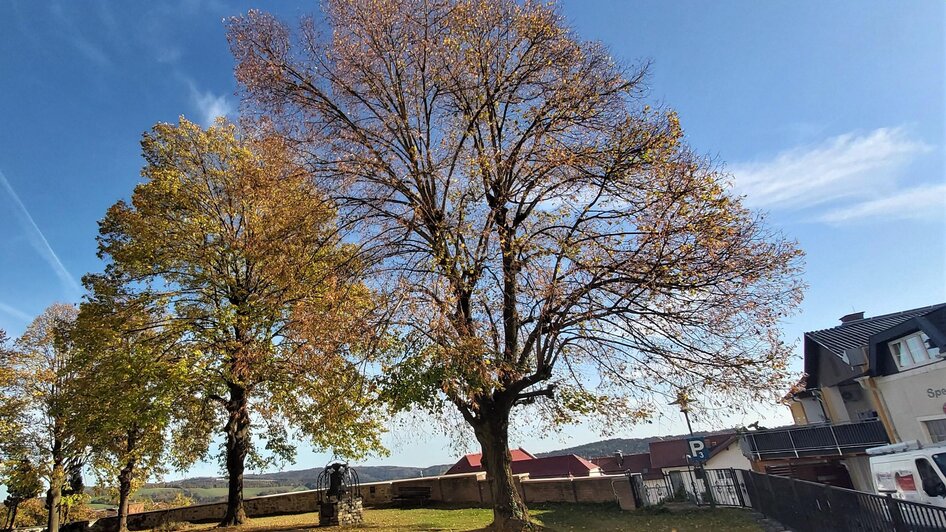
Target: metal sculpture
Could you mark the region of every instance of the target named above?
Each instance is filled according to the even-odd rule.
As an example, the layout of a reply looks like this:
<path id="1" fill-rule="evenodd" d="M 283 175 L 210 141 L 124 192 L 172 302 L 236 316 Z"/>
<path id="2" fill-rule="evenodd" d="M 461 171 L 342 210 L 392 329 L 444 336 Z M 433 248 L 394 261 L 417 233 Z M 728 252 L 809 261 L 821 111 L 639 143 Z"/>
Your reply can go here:
<path id="1" fill-rule="evenodd" d="M 327 501 L 331 502 L 345 500 L 352 501 L 360 497 L 360 484 L 357 472 L 346 463 L 335 462 L 326 466 L 317 478 L 316 487 L 319 492 L 319 502 Z"/>

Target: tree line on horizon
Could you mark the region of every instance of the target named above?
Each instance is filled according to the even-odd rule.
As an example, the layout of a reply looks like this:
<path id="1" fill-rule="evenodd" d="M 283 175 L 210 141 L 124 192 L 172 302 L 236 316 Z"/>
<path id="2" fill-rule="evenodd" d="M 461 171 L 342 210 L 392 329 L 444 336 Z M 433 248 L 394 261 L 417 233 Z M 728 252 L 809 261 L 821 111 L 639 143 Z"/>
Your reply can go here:
<path id="1" fill-rule="evenodd" d="M 0 474 L 14 504 L 45 490 L 48 532 L 57 532 L 90 469 L 118 493 L 120 530 L 126 531 L 128 499 L 147 479 L 216 456 L 228 479 L 227 511 L 220 526 L 242 525 L 244 469 L 292 458 L 297 440 L 351 459 L 384 452 L 380 439 L 391 416 L 417 410 L 473 434 L 484 457 L 497 531 L 531 529 L 530 515 L 513 482 L 508 447 L 512 412 L 528 412 L 529 422 L 552 428 L 596 417 L 614 426 L 643 422 L 670 400 L 692 401 L 708 409 L 745 408 L 771 399 L 789 383 L 788 348 L 778 325 L 802 301 L 801 254 L 797 244 L 771 229 L 731 191 L 729 177 L 717 163 L 692 151 L 675 112 L 645 104 L 647 65 L 621 65 L 601 43 L 581 41 L 554 5 L 506 0 L 328 0 L 319 19 L 307 17 L 294 26 L 257 10 L 225 22 L 243 102 L 238 122 L 157 124 L 142 137 L 143 178 L 128 200 L 115 202 L 99 223 L 98 252 L 105 269 L 82 277 L 86 292 L 80 305 L 55 304 L 38 316 L 14 342 L 0 336 Z"/>

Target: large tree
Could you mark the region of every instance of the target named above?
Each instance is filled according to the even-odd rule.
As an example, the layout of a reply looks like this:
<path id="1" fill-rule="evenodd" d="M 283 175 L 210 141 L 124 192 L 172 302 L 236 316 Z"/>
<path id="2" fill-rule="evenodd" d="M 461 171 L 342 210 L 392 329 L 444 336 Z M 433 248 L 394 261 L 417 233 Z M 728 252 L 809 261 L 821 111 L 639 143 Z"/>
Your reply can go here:
<path id="1" fill-rule="evenodd" d="M 307 159 L 318 177 L 330 183 L 344 219 L 359 222 L 379 282 L 388 278 L 406 351 L 387 376 L 395 400 L 426 403 L 436 393 L 459 411 L 480 444 L 492 494 L 496 528 L 528 527 L 529 516 L 513 481 L 508 450 L 510 414 L 515 406 L 533 403 L 556 424 L 597 412 L 615 423 L 648 416 L 662 397 L 673 398 L 681 388 L 708 401 L 759 399 L 783 384 L 789 350 L 780 339 L 778 320 L 801 300 L 797 246 L 771 231 L 730 192 L 727 176 L 687 147 L 675 113 L 648 108 L 641 100 L 646 69 L 621 67 L 601 44 L 579 41 L 554 7 L 527 0 L 330 0 L 324 3 L 325 24 L 306 18 L 296 33 L 272 16 L 255 11 L 229 21 L 229 37 L 248 111 L 258 112 Z"/>
<path id="2" fill-rule="evenodd" d="M 265 442 L 269 456 L 290 458 L 294 450 L 286 422 L 320 448 L 330 448 L 339 454 L 357 456 L 378 445 L 379 420 L 373 413 L 369 390 L 358 365 L 369 348 L 371 335 L 361 327 L 371 308 L 370 295 L 359 281 L 360 265 L 334 223 L 335 209 L 277 137 L 242 136 L 235 126 L 222 120 L 206 130 L 181 118 L 179 125 L 159 124 L 143 137 L 144 182 L 135 188 L 130 204 L 122 201 L 110 208 L 100 228 L 100 255 L 109 261 L 104 275 L 136 292 L 136 297 L 161 305 L 164 318 L 154 326 L 182 327 L 192 378 L 202 384 L 201 397 L 220 414 L 225 439 L 223 460 L 229 480 L 228 504 L 223 526 L 244 523 L 243 475 L 247 459 L 258 458 L 252 436 Z M 209 425 L 201 422 L 183 428 L 189 439 L 209 446 Z M 185 419 L 207 419 L 201 415 L 185 415 Z"/>
<path id="3" fill-rule="evenodd" d="M 74 436 L 74 426 L 66 413 L 69 400 L 69 384 L 72 378 L 70 362 L 75 353 L 66 333 L 76 319 L 77 309 L 70 304 L 53 304 L 35 319 L 2 358 L 3 367 L 0 371 L 6 377 L 0 377 L 0 394 L 6 402 L 14 403 L 17 413 L 15 424 L 6 431 L 7 448 L 16 448 L 9 458 L 28 461 L 39 471 L 48 488 L 46 500 L 48 514 L 47 529 L 51 532 L 57 532 L 63 513 L 67 512 L 70 505 L 62 494 L 81 491 L 81 466 L 84 462 L 85 452 Z"/>
<path id="4" fill-rule="evenodd" d="M 174 429 L 186 423 L 182 416 L 202 411 L 187 403 L 193 399 L 190 365 L 192 357 L 182 341 L 183 328 L 161 316 L 161 309 L 152 309 L 152 302 L 126 291 L 124 286 L 104 276 L 90 275 L 84 279 L 89 293 L 69 334 L 76 353 L 71 359 L 73 378 L 70 383 L 71 399 L 68 404 L 68 415 L 75 426 L 74 437 L 88 449 L 91 465 L 105 486 L 117 487 L 119 532 L 127 532 L 128 504 L 133 491 L 151 476 L 162 473 L 171 464 L 180 469 L 188 467 L 201 453 L 200 445 L 179 445 L 192 441 L 187 438 L 170 439 Z"/>

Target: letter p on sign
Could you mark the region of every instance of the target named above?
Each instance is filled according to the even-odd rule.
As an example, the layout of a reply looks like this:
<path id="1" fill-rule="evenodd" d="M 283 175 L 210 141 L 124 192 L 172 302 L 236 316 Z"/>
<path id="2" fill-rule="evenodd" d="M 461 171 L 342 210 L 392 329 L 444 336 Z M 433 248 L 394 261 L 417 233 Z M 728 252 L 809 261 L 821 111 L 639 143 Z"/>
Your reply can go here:
<path id="1" fill-rule="evenodd" d="M 701 461 L 705 460 L 708 456 L 705 442 L 703 438 L 688 439 L 690 455 L 694 460 Z"/>

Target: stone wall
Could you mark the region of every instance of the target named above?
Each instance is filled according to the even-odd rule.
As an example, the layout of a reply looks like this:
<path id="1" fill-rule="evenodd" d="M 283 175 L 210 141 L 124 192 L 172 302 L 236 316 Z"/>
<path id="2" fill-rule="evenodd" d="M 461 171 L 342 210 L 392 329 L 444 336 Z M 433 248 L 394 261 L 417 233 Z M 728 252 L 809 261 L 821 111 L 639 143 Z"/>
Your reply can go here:
<path id="1" fill-rule="evenodd" d="M 618 502 L 623 510 L 635 509 L 629 481 L 623 475 L 546 479 L 529 479 L 527 475 L 516 475 L 516 485 L 527 504 L 547 502 L 584 503 Z M 491 504 L 490 488 L 484 473 L 467 474 L 420 478 L 362 484 L 361 494 L 365 507 L 391 504 L 403 488 L 429 488 L 432 502 L 486 506 Z M 226 508 L 225 502 L 130 514 L 127 521 L 131 530 L 149 529 L 175 522 L 212 522 L 222 519 Z M 308 490 L 245 499 L 245 508 L 249 517 L 316 512 L 318 507 L 318 491 Z M 117 528 L 117 518 L 110 517 L 98 520 L 93 528 L 104 531 Z"/>
<path id="2" fill-rule="evenodd" d="M 625 476 L 599 476 L 597 477 L 585 477 L 546 479 L 522 479 L 520 483 L 524 496 L 526 503 L 539 502 L 601 503 L 618 502 L 623 509 L 634 509 L 633 497 L 629 482 Z"/>
<path id="3" fill-rule="evenodd" d="M 203 523 L 222 520 L 226 510 L 226 503 L 212 503 L 130 514 L 128 518 L 129 530 L 143 530 L 177 522 Z M 308 490 L 244 499 L 246 513 L 250 517 L 261 517 L 274 515 L 304 513 L 318 511 L 318 491 Z M 104 531 L 117 529 L 117 517 L 106 517 L 95 522 L 94 529 Z"/>

